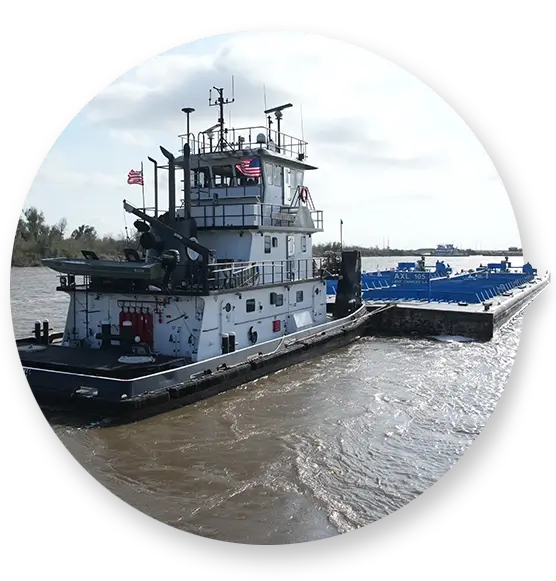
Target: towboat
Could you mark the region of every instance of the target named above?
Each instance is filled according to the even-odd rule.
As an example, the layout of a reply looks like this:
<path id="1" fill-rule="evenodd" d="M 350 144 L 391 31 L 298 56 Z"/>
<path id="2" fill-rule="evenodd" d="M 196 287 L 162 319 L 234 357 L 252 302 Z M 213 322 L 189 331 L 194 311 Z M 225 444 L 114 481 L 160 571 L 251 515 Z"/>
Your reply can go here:
<path id="1" fill-rule="evenodd" d="M 81 258 L 52 258 L 42 261 L 60 276 L 56 291 L 70 295 L 65 328 L 57 333 L 48 327 L 48 312 L 27 337 L 16 341 L 27 381 L 40 404 L 55 402 L 125 413 L 149 408 L 153 413 L 202 399 L 357 339 L 363 333 L 368 314 L 361 300 L 361 257 L 357 251 L 343 253 L 333 276 L 339 277 L 334 313 L 327 313 L 326 282 L 331 275 L 325 260 L 312 257 L 312 235 L 323 230 L 323 212 L 315 207 L 312 193 L 306 185 L 306 173 L 318 169 L 307 162 L 307 142 L 281 132 L 282 110 L 291 107 L 290 103 L 264 111 L 268 123 L 256 127 L 226 128 L 224 122 L 224 107 L 231 102 L 218 87 L 214 99 L 209 91 L 209 104 L 219 107 L 218 124 L 195 135 L 189 131 L 191 108 L 181 109 L 187 116 L 187 130 L 176 153 L 160 146 L 164 162 L 149 158 L 154 166 L 154 207 L 136 207 L 124 199 L 123 210 L 135 217 L 135 240 L 119 259 L 103 259 L 89 249 L 83 249 Z M 158 207 L 158 173 L 167 172 L 168 190 L 167 205 Z M 176 183 L 182 183 L 182 199 L 176 202 Z M 274 114 L 277 130 L 272 128 Z"/>

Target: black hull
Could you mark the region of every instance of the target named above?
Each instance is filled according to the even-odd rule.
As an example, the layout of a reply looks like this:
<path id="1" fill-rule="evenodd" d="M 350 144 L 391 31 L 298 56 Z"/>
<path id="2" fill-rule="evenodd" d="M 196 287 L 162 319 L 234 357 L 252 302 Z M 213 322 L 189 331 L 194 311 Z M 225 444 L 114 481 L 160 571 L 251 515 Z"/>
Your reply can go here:
<path id="1" fill-rule="evenodd" d="M 191 379 L 191 369 L 187 366 L 133 379 L 124 380 L 26 367 L 22 360 L 28 382 L 39 405 L 62 407 L 76 412 L 91 411 L 131 421 L 158 414 L 187 405 L 218 394 L 282 369 L 349 344 L 365 334 L 369 315 L 364 315 L 344 326 L 300 341 L 285 349 L 232 367 Z M 99 390 L 95 397 L 80 392 L 84 386 L 88 390 Z"/>

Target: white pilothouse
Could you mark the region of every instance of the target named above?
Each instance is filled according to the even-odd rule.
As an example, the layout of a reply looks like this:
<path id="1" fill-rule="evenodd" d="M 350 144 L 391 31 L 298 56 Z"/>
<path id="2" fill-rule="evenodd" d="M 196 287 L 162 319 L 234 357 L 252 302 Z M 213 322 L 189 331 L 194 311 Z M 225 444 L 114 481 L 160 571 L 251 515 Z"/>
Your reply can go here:
<path id="1" fill-rule="evenodd" d="M 315 208 L 309 188 L 305 184 L 306 172 L 318 169 L 307 162 L 307 142 L 281 133 L 282 111 L 292 104 L 267 110 L 268 126 L 227 129 L 224 125 L 224 106 L 228 103 L 221 88 L 215 88 L 218 96 L 208 104 L 219 106 L 219 124 L 195 136 L 188 131 L 192 109 L 182 109 L 187 116 L 187 133 L 181 136 L 182 148 L 178 156 L 161 147 L 166 163 L 161 166 L 151 157 L 155 171 L 155 207 L 138 209 L 124 200 L 124 209 L 137 217 L 139 247 L 127 249 L 122 260 L 100 260 L 92 251 L 83 251 L 84 259 L 47 259 L 45 264 L 61 273 L 59 290 L 69 293 L 70 302 L 66 324 L 58 345 L 40 336 L 40 329 L 36 329 L 36 341 L 43 349 L 20 346 L 20 353 L 30 384 L 55 383 L 44 373 L 91 376 L 89 387 L 79 380 L 78 393 L 110 400 L 131 398 L 192 380 L 200 374 L 215 373 L 259 358 L 270 357 L 294 344 L 353 325 L 362 315 L 358 293 L 360 262 L 358 255 L 353 257 L 342 278 L 351 280 L 340 320 L 330 321 L 326 311 L 326 267 L 312 255 L 312 235 L 323 230 L 323 212 Z M 168 170 L 168 208 L 163 212 L 158 206 L 158 173 Z M 183 184 L 181 205 L 176 203 L 176 180 Z M 130 381 L 128 390 L 113 381 Z M 277 121 L 277 130 L 272 130 L 272 113 Z"/>

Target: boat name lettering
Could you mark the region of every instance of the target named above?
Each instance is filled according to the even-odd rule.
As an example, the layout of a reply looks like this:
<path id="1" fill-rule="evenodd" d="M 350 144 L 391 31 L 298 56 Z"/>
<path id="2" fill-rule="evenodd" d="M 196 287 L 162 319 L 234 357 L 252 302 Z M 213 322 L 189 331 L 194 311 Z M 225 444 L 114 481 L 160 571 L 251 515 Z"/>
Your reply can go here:
<path id="1" fill-rule="evenodd" d="M 400 282 L 414 284 L 424 283 L 429 281 L 430 277 L 430 272 L 399 272 L 395 273 L 393 278 L 394 282 Z"/>
<path id="2" fill-rule="evenodd" d="M 295 219 L 295 215 L 291 214 L 279 213 L 272 213 L 271 216 L 272 219 L 283 221 L 292 221 Z"/>

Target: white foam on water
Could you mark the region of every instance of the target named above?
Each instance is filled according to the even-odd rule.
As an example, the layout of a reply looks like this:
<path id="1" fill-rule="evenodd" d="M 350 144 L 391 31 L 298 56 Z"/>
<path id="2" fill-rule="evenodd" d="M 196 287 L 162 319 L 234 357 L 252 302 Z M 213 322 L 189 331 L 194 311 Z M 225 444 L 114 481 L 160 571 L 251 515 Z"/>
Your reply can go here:
<path id="1" fill-rule="evenodd" d="M 446 342 L 473 342 L 474 339 L 467 337 L 456 335 L 438 335 L 436 336 L 430 336 L 429 338 L 439 341 Z"/>

